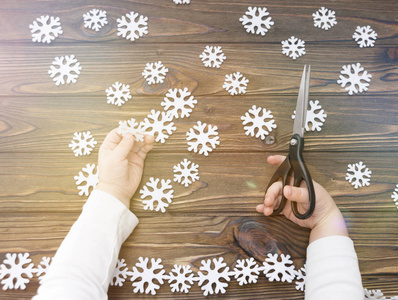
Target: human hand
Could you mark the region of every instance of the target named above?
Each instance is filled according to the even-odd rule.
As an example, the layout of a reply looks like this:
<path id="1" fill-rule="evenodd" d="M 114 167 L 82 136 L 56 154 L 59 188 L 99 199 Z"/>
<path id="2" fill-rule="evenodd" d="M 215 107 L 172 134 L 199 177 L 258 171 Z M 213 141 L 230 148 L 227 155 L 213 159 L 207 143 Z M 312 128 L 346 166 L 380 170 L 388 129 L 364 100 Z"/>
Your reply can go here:
<path id="1" fill-rule="evenodd" d="M 301 183 L 300 187 L 295 187 L 290 185 L 283 187 L 283 193 L 287 200 L 286 206 L 281 213 L 287 218 L 300 226 L 312 229 L 311 230 L 310 242 L 325 236 L 336 235 L 343 235 L 348 236 L 347 230 L 343 216 L 330 195 L 321 185 L 313 181 L 316 200 L 316 205 L 312 216 L 307 219 L 302 220 L 297 218 L 293 213 L 291 206 L 292 201 L 297 202 L 298 212 L 303 213 L 307 211 L 309 206 L 309 200 L 308 191 L 305 182 Z M 279 205 L 282 197 L 282 181 L 278 181 L 271 185 L 266 192 L 264 203 L 256 207 L 257 212 L 262 213 L 266 216 L 270 216 Z M 285 160 L 284 156 L 274 155 L 276 156 L 269 156 L 267 160 L 270 164 L 279 166 Z"/>
<path id="2" fill-rule="evenodd" d="M 96 189 L 110 193 L 118 199 L 129 208 L 130 204 L 130 200 L 136 191 L 141 180 L 144 165 L 144 161 L 148 152 L 152 149 L 154 140 L 153 136 L 145 135 L 143 142 L 137 142 L 132 134 L 125 134 L 123 137 L 117 133 L 117 129 L 113 129 L 106 137 L 99 150 L 98 166 L 99 180 Z"/>

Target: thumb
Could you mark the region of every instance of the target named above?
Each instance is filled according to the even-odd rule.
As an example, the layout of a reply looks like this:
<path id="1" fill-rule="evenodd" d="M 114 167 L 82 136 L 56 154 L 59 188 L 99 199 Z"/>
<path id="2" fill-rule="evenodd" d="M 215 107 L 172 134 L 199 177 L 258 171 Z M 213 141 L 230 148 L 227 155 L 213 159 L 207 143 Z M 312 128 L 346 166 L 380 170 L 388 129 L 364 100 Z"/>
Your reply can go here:
<path id="1" fill-rule="evenodd" d="M 117 145 L 113 152 L 118 156 L 123 159 L 125 159 L 126 158 L 133 147 L 134 143 L 134 136 L 128 133 L 124 135 L 124 136 L 120 143 Z"/>

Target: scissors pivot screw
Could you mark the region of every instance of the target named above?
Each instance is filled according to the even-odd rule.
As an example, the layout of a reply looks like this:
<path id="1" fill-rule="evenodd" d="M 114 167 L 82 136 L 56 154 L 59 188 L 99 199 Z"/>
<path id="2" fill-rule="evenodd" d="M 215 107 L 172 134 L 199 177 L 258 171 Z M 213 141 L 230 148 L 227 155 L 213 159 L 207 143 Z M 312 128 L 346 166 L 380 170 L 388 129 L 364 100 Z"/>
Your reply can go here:
<path id="1" fill-rule="evenodd" d="M 298 142 L 297 140 L 293 138 L 292 140 L 291 138 L 290 145 L 292 146 L 296 146 Z"/>

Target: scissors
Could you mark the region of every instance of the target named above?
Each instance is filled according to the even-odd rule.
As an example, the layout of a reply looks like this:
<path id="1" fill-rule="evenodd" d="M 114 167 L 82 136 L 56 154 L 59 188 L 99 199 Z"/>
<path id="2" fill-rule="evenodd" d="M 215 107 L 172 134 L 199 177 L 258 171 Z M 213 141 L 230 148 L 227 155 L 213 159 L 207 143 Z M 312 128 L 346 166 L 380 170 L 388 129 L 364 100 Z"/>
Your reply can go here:
<path id="1" fill-rule="evenodd" d="M 267 190 L 272 184 L 282 178 L 283 187 L 289 184 L 293 172 L 294 176 L 294 181 L 293 185 L 297 187 L 304 181 L 306 183 L 309 195 L 309 207 L 307 211 L 302 214 L 298 211 L 296 202 L 292 201 L 292 210 L 295 216 L 299 219 L 307 219 L 313 214 L 315 207 L 315 194 L 312 180 L 303 158 L 302 154 L 304 146 L 304 133 L 306 122 L 308 103 L 310 72 L 311 66 L 308 67 L 308 74 L 307 71 L 307 66 L 304 66 L 296 107 L 296 113 L 293 130 L 293 134 L 290 141 L 289 148 L 289 154 L 276 171 L 269 183 Z M 278 208 L 274 210 L 273 214 L 275 215 L 280 213 L 286 205 L 287 200 L 283 193 L 283 188 L 282 191 L 282 199 Z"/>

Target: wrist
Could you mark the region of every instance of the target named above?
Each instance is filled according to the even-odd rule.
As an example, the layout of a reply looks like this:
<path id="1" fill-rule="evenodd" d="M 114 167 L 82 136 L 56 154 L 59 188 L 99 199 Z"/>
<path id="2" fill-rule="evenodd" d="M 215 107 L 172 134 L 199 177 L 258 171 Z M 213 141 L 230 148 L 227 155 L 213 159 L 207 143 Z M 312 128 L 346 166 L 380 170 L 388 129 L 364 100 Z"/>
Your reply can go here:
<path id="1" fill-rule="evenodd" d="M 310 243 L 321 238 L 329 236 L 334 236 L 339 235 L 348 237 L 348 232 L 344 218 L 337 206 L 336 208 L 319 221 L 312 229 L 310 235 Z"/>
<path id="2" fill-rule="evenodd" d="M 107 184 L 103 182 L 99 182 L 96 187 L 97 190 L 100 190 L 106 192 L 110 194 L 116 198 L 121 202 L 129 209 L 130 207 L 130 201 L 131 197 L 129 197 L 119 190 L 119 189 L 112 185 Z"/>

